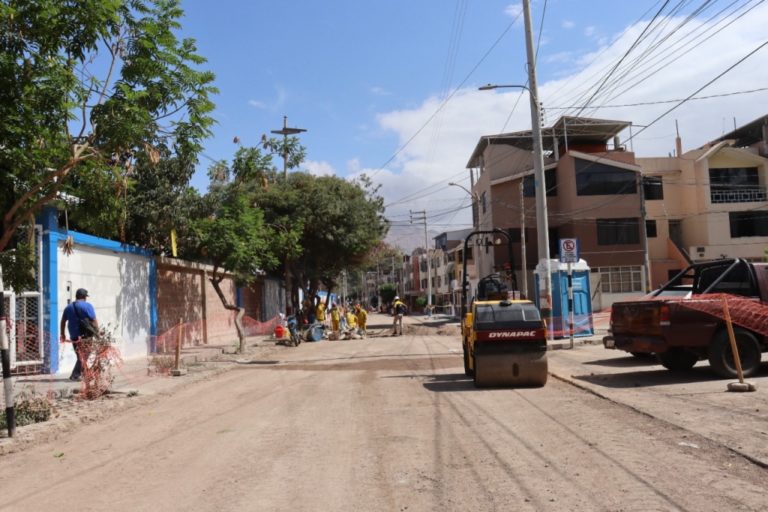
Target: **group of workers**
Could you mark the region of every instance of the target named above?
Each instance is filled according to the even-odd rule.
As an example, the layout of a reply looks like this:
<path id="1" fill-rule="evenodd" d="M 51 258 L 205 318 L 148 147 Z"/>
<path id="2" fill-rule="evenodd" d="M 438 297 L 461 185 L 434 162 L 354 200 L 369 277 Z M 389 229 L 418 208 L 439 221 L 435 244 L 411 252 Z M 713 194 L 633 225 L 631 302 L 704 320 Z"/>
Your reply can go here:
<path id="1" fill-rule="evenodd" d="M 355 333 L 365 338 L 367 334 L 367 327 L 368 311 L 358 303 L 348 307 L 338 306 L 334 301 L 329 309 L 320 297 L 316 296 L 316 306 L 306 299 L 301 306 L 309 324 L 317 322 L 329 327 L 333 332 L 342 333 Z M 403 335 L 403 316 L 408 313 L 405 303 L 401 301 L 399 296 L 395 296 L 392 304 L 393 328 L 392 336 Z"/>
<path id="2" fill-rule="evenodd" d="M 358 302 L 352 307 L 340 307 L 334 302 L 331 306 L 330 310 L 326 311 L 325 303 L 319 300 L 314 312 L 316 321 L 327 326 L 330 319 L 330 326 L 332 331 L 337 332 L 343 331 L 354 332 L 364 337 L 367 335 L 367 311 Z"/>

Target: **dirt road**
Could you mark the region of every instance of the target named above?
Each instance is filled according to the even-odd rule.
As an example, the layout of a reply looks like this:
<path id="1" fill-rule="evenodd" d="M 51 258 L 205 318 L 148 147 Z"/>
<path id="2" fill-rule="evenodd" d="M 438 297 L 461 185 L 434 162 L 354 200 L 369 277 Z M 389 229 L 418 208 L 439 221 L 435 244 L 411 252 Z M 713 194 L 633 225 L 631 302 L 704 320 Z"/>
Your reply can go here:
<path id="1" fill-rule="evenodd" d="M 550 510 L 621 511 L 674 510 L 765 510 L 768 506 L 768 472 L 704 438 L 610 402 L 552 378 L 544 389 L 478 390 L 463 376 L 460 341 L 456 337 L 427 335 L 307 344 L 278 351 L 275 360 L 241 364 L 237 369 L 99 423 L 83 427 L 66 438 L 2 458 L 0 510 L 25 511 L 59 509 L 131 511 L 309 510 L 314 511 Z"/>

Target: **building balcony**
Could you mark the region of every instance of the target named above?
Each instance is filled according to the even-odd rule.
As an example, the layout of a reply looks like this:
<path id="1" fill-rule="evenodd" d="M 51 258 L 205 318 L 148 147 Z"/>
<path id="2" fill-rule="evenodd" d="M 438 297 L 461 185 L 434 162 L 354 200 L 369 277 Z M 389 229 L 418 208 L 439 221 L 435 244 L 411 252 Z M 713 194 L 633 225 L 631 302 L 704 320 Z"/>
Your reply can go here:
<path id="1" fill-rule="evenodd" d="M 710 193 L 711 203 L 715 204 L 730 203 L 761 202 L 765 202 L 768 198 L 765 187 L 746 187 L 742 188 L 731 187 L 727 188 L 712 188 Z"/>

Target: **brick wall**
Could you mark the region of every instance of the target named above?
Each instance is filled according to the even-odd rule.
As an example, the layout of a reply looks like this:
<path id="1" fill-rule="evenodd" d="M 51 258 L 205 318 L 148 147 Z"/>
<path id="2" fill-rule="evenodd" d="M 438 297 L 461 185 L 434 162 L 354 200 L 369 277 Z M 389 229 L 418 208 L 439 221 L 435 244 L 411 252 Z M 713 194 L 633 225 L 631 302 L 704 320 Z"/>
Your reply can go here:
<path id="1" fill-rule="evenodd" d="M 181 319 L 183 326 L 181 333 L 183 345 L 212 344 L 234 344 L 238 340 L 234 322 L 235 312 L 225 309 L 210 280 L 210 266 L 168 258 L 160 258 L 157 263 L 158 329 L 158 349 L 162 350 L 162 344 L 175 345 L 178 333 L 175 329 Z M 244 289 L 242 295 L 247 315 L 257 318 L 260 301 L 257 294 L 260 289 L 255 285 L 252 290 Z M 219 285 L 228 303 L 236 304 L 237 288 L 233 280 L 226 277 Z"/>

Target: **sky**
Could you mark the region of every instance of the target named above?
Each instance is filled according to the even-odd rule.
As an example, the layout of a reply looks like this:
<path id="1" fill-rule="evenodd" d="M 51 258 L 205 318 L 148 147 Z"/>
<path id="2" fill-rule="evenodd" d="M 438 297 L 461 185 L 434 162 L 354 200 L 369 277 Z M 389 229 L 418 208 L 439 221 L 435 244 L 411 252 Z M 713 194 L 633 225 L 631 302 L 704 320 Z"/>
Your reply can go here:
<path id="1" fill-rule="evenodd" d="M 379 185 L 391 226 L 388 242 L 409 250 L 423 238 L 423 225 L 410 224 L 410 211 L 426 211 L 430 234 L 471 227 L 470 196 L 450 181 L 469 187 L 468 159 L 481 136 L 530 129 L 531 121 L 528 95 L 524 89 L 477 90 L 483 84 L 527 84 L 525 37 L 521 3 L 495 0 L 389 0 L 382 2 L 342 0 L 220 0 L 185 0 L 181 36 L 196 39 L 199 53 L 209 61 L 203 66 L 216 74 L 216 123 L 192 183 L 203 192 L 207 186 L 206 170 L 213 160 L 230 160 L 236 151 L 235 136 L 245 146 L 256 146 L 263 134 L 282 128 L 285 115 L 289 126 L 307 129 L 299 136 L 308 156 L 301 169 L 318 175 L 332 174 L 352 180 L 364 172 Z M 763 0 L 533 0 L 532 5 L 533 36 L 538 46 L 536 73 L 545 126 L 553 125 L 561 115 L 580 115 L 632 122 L 633 130 L 620 136 L 637 157 L 666 156 L 673 152 L 676 122 L 685 152 L 768 113 L 768 61 L 767 3 Z"/>

